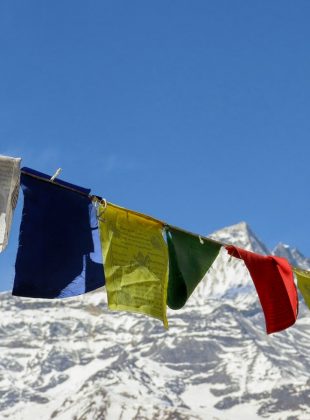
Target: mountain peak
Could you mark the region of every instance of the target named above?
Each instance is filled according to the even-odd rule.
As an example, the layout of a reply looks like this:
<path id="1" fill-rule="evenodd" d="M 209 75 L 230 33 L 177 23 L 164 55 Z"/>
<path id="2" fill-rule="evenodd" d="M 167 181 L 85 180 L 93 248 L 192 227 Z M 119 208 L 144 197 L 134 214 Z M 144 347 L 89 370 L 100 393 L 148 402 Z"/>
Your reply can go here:
<path id="1" fill-rule="evenodd" d="M 277 256 L 282 257 L 287 259 L 291 265 L 299 267 L 299 268 L 309 270 L 310 268 L 310 258 L 306 258 L 297 248 L 291 247 L 289 245 L 279 242 L 272 252 L 272 254 Z"/>
<path id="2" fill-rule="evenodd" d="M 230 226 L 231 228 L 234 227 L 236 229 L 244 230 L 248 230 L 249 228 L 249 227 L 248 223 L 244 221 L 240 221 L 240 222 Z"/>
<path id="3" fill-rule="evenodd" d="M 258 254 L 266 255 L 270 253 L 268 249 L 258 238 L 251 229 L 249 225 L 246 222 L 242 221 L 238 223 L 224 228 L 217 231 L 210 235 L 210 238 L 218 240 L 227 244 L 232 244 L 253 252 L 260 253 Z"/>

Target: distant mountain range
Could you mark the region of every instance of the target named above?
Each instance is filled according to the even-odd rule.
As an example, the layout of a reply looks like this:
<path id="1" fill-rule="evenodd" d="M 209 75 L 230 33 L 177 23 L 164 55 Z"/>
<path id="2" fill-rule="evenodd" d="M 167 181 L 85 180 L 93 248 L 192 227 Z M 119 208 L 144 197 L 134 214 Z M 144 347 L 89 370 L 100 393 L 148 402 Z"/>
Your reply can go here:
<path id="1" fill-rule="evenodd" d="M 0 324 L 0 418 L 19 420 L 61 419 L 84 420 L 152 420 L 218 419 L 237 420 L 267 419 L 310 420 L 310 313 L 301 299 L 298 322 L 286 331 L 268 336 L 265 332 L 264 318 L 253 283 L 242 261 L 229 257 L 224 249 L 182 311 L 168 311 L 170 329 L 166 332 L 159 321 L 140 315 L 107 311 L 105 290 L 101 289 L 77 298 L 50 301 L 12 297 L 9 292 L 0 294 L 1 319 Z M 213 233 L 212 237 L 263 254 L 271 253 L 244 222 Z M 296 249 L 280 243 L 273 251 L 274 255 L 284 256 L 294 265 L 310 270 L 310 259 L 305 257 Z"/>

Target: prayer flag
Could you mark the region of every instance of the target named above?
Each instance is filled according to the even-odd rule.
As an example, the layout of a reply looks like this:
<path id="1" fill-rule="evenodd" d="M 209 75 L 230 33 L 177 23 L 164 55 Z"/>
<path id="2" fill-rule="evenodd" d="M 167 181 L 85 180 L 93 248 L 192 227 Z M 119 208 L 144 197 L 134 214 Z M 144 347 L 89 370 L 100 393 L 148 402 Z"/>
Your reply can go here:
<path id="1" fill-rule="evenodd" d="M 207 239 L 203 239 L 188 233 L 169 227 L 167 229 L 167 241 L 169 253 L 169 274 L 167 300 L 168 306 L 172 309 L 179 309 L 183 307 L 188 299 L 211 266 L 218 255 L 221 245 L 213 241 Z"/>
<path id="2" fill-rule="evenodd" d="M 0 252 L 6 248 L 8 241 L 11 225 L 14 210 L 16 206 L 19 192 L 20 172 L 20 166 L 21 158 L 14 158 L 0 155 Z"/>
<path id="3" fill-rule="evenodd" d="M 293 270 L 296 275 L 297 279 L 297 285 L 309 309 L 310 309 L 310 272 L 308 271 L 303 270 L 295 268 Z"/>
<path id="4" fill-rule="evenodd" d="M 104 258 L 105 274 L 109 308 L 113 310 L 122 310 L 143 313 L 163 321 L 165 327 L 168 327 L 166 315 L 168 256 L 167 246 L 162 235 L 162 223 L 129 210 L 109 204 L 105 210 L 100 204 L 99 214 L 105 214 L 99 220 L 99 224 Z"/>
<path id="5" fill-rule="evenodd" d="M 228 253 L 233 256 L 243 260 L 250 273 L 258 294 L 264 314 L 266 323 L 266 329 L 268 334 L 283 330 L 294 324 L 296 320 L 298 311 L 298 296 L 294 281 L 292 269 L 287 260 L 281 257 L 269 256 L 264 256 L 233 246 L 226 246 Z"/>
<path id="6" fill-rule="evenodd" d="M 21 177 L 21 184 L 24 195 L 24 204 L 19 239 L 19 246 L 15 265 L 16 271 L 13 290 L 13 295 L 37 298 L 63 298 L 79 295 L 91 291 L 104 285 L 104 274 L 96 211 L 88 195 L 90 190 L 57 179 L 53 182 L 47 182 L 51 177 L 41 173 L 24 167 Z"/>

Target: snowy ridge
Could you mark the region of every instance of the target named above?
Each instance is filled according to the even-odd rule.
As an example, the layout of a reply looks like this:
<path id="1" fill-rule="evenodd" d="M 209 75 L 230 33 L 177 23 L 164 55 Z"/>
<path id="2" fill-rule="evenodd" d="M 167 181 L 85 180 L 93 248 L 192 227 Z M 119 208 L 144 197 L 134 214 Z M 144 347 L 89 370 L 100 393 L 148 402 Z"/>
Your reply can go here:
<path id="1" fill-rule="evenodd" d="M 272 252 L 273 255 L 276 255 L 285 258 L 293 265 L 306 270 L 310 270 L 310 258 L 305 258 L 303 254 L 297 249 L 295 248 L 291 248 L 289 245 L 283 244 L 280 242 L 275 248 Z"/>
<path id="2" fill-rule="evenodd" d="M 160 322 L 141 315 L 107 311 L 104 288 L 77 298 L 56 301 L 38 300 L 12 297 L 9 293 L 0 294 L 1 319 L 0 324 L 0 418 L 19 420 L 70 420 L 199 419 L 267 419 L 305 420 L 310 418 L 310 356 L 310 318 L 308 309 L 301 303 L 297 324 L 284 332 L 266 336 L 264 318 L 252 284 L 241 261 L 229 257 L 224 251 L 219 258 L 227 259 L 227 268 L 219 266 L 210 271 L 187 305 L 180 311 L 169 311 L 170 330 L 165 331 Z M 225 242 L 242 241 L 245 248 L 267 250 L 263 243 L 258 243 L 248 227 L 239 224 L 240 234 L 236 226 L 217 232 L 214 237 L 226 237 Z"/>
<path id="3" fill-rule="evenodd" d="M 264 255 L 266 255 L 270 253 L 268 249 L 257 237 L 252 231 L 249 226 L 246 222 L 240 222 L 240 223 L 224 228 L 208 236 L 211 238 L 219 241 L 225 244 L 232 244 L 244 249 Z"/>
<path id="4" fill-rule="evenodd" d="M 200 285 L 191 298 L 188 304 L 198 305 L 205 304 L 210 297 L 218 299 L 224 297 L 233 298 L 245 307 L 249 304 L 259 301 L 251 278 L 243 261 L 229 256 L 225 248 L 222 248 L 218 257 Z M 209 237 L 225 244 L 233 244 L 244 249 L 264 255 L 270 254 L 268 249 L 256 236 L 245 222 L 241 222 L 213 233 Z"/>

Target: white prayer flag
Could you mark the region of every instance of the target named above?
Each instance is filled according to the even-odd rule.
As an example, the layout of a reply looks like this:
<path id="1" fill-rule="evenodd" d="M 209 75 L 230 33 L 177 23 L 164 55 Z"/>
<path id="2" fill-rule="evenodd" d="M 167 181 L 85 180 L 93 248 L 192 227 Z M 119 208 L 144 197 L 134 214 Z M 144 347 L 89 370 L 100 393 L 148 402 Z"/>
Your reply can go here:
<path id="1" fill-rule="evenodd" d="M 14 210 L 16 206 L 19 192 L 20 178 L 20 166 L 21 158 L 14 158 L 0 155 L 0 252 L 4 250 L 7 245 Z"/>

